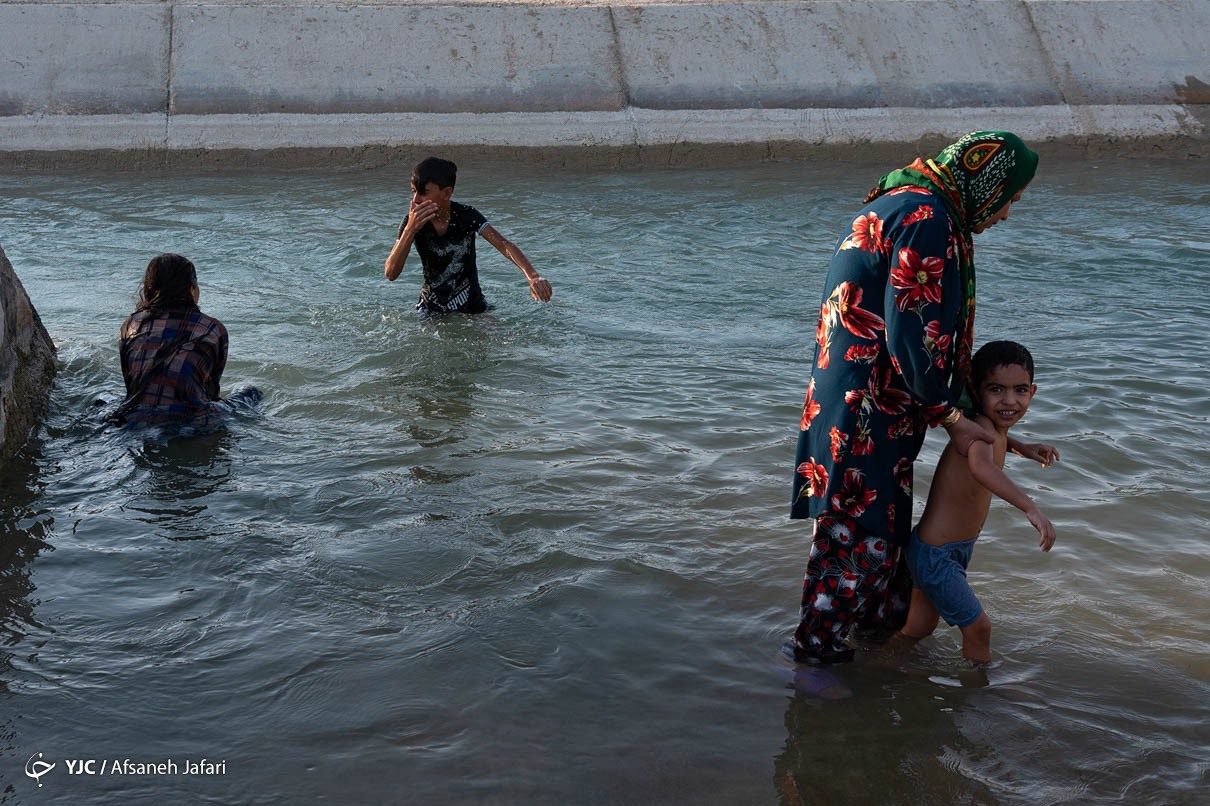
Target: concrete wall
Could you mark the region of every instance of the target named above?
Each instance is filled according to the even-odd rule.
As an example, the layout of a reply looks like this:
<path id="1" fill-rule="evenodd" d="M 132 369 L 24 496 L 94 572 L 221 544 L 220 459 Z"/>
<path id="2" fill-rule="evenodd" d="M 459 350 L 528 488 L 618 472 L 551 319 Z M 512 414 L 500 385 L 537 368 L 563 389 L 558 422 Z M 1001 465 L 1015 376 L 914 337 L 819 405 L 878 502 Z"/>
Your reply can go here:
<path id="1" fill-rule="evenodd" d="M 6 256 L 0 247 L 0 462 L 4 461 L 23 446 L 38 422 L 47 398 L 56 367 L 54 346 Z"/>
<path id="2" fill-rule="evenodd" d="M 1210 67 L 1205 32 L 1210 29 L 1210 0 L 872 0 L 625 4 L 383 2 L 375 4 L 224 2 L 23 3 L 0 0 L 0 152 L 17 159 L 32 153 L 110 149 L 152 152 L 215 149 L 357 148 L 370 145 L 628 147 L 668 144 L 791 143 L 814 145 L 917 141 L 930 135 L 947 137 L 976 128 L 1012 128 L 1032 140 L 1173 142 L 1183 149 L 1204 150 L 1210 106 Z"/>

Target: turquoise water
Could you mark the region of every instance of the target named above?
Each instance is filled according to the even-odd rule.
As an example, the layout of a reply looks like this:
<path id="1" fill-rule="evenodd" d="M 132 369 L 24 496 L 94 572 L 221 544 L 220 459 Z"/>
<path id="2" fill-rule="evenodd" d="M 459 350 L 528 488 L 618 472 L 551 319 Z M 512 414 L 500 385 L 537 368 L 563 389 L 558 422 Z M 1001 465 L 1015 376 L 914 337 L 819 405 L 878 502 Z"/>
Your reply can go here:
<path id="1" fill-rule="evenodd" d="M 418 320 L 414 263 L 394 285 L 381 276 L 402 207 L 405 171 L 299 175 L 18 177 L 4 179 L 1 242 L 56 342 L 62 363 L 46 426 L 25 457 L 3 469 L 4 583 L 0 600 L 0 803 L 127 803 L 1198 803 L 1210 782 L 1210 561 L 1204 548 L 1210 519 L 1210 368 L 1207 363 L 1210 171 L 1202 162 L 1046 162 L 1009 221 L 976 239 L 981 288 L 977 338 L 1019 338 L 1037 357 L 1039 393 L 1021 431 L 1061 447 L 1062 462 L 1045 470 L 1018 460 L 1008 469 L 1057 524 L 1059 544 L 1045 556 L 1020 512 L 995 504 L 972 564 L 972 581 L 996 627 L 988 685 L 962 675 L 957 631 L 942 630 L 899 667 L 870 650 L 834 672 L 853 696 L 827 701 L 793 688 L 793 670 L 777 651 L 795 624 L 809 525 L 786 519 L 795 437 L 827 252 L 873 180 L 890 165 L 783 164 L 709 170 L 566 173 L 466 164 L 456 197 L 481 208 L 555 285 L 551 305 L 532 303 L 519 273 L 484 244 L 479 260 L 492 315 Z M 261 412 L 209 437 L 156 443 L 100 430 L 85 416 L 93 400 L 121 397 L 115 337 L 149 256 L 171 249 L 199 266 L 203 308 L 231 329 L 225 392 L 252 383 L 267 393 Z M 114 760 L 177 764 L 176 774 L 112 774 Z M 921 502 L 940 441 L 930 436 L 919 470 Z M 224 762 L 221 774 L 186 774 L 184 762 Z M 36 780 L 24 773 L 38 753 L 57 766 Z M 90 759 L 107 775 L 70 774 L 67 763 Z"/>

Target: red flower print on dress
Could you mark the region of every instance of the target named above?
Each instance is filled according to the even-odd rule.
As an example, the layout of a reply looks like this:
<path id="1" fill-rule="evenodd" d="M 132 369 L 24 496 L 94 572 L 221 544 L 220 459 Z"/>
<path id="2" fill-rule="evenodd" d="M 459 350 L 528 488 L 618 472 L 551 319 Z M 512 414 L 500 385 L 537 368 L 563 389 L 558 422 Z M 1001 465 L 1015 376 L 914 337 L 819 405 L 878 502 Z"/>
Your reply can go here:
<path id="1" fill-rule="evenodd" d="M 828 369 L 830 358 L 829 346 L 831 338 L 831 329 L 834 325 L 834 316 L 831 312 L 829 304 L 825 302 L 822 306 L 817 324 L 816 339 L 819 349 L 816 362 L 819 369 Z"/>
<path id="2" fill-rule="evenodd" d="M 902 224 L 906 226 L 917 223 L 921 221 L 928 220 L 933 218 L 933 208 L 927 205 L 921 205 L 909 214 L 903 219 Z"/>
<path id="3" fill-rule="evenodd" d="M 828 476 L 826 468 L 812 459 L 802 463 L 797 467 L 797 472 L 807 480 L 806 488 L 810 496 L 817 497 L 822 496 L 826 490 L 828 482 Z"/>
<path id="4" fill-rule="evenodd" d="M 860 307 L 863 292 L 859 285 L 846 281 L 840 284 L 829 297 L 828 302 L 841 324 L 852 334 L 857 337 L 872 340 L 877 338 L 877 333 L 885 329 L 884 320 L 875 314 Z"/>
<path id="5" fill-rule="evenodd" d="M 910 496 L 912 492 L 913 476 L 913 462 L 906 458 L 900 458 L 894 469 L 894 476 L 901 491 L 905 494 Z"/>
<path id="6" fill-rule="evenodd" d="M 844 398 L 846 403 L 855 414 L 859 414 L 863 410 L 869 408 L 866 403 L 867 395 L 866 391 L 858 389 L 847 391 Z"/>
<path id="7" fill-rule="evenodd" d="M 880 538 L 872 536 L 866 536 L 859 544 L 855 553 L 859 552 L 864 555 L 874 558 L 882 557 L 885 552 L 885 541 Z M 867 579 L 873 582 L 877 582 L 879 575 L 876 573 L 867 575 Z"/>
<path id="8" fill-rule="evenodd" d="M 813 381 L 809 388 L 804 402 L 804 406 L 800 426 L 800 430 L 804 431 L 808 429 L 811 423 L 821 410 L 821 406 L 813 397 L 814 386 Z"/>
<path id="9" fill-rule="evenodd" d="M 834 426 L 830 431 L 829 435 L 830 437 L 831 455 L 834 462 L 840 462 L 843 457 L 845 446 L 849 437 Z"/>
<path id="10" fill-rule="evenodd" d="M 875 448 L 868 425 L 863 423 L 855 434 L 852 449 L 852 455 L 856 456 L 865 455 L 873 455 Z"/>
<path id="11" fill-rule="evenodd" d="M 844 514 L 834 514 L 827 518 L 829 525 L 829 530 L 834 538 L 844 543 L 850 543 L 858 527 L 856 521 L 843 515 Z"/>
<path id="12" fill-rule="evenodd" d="M 925 303 L 937 304 L 941 302 L 941 288 L 940 281 L 944 271 L 944 261 L 938 257 L 921 257 L 913 248 L 905 247 L 898 252 L 899 265 L 891 271 L 891 284 L 896 290 L 896 306 L 901 311 L 905 311 L 909 308 L 916 308 Z"/>
<path id="13" fill-rule="evenodd" d="M 878 345 L 868 345 L 858 344 L 849 348 L 845 355 L 845 360 L 849 362 L 858 363 L 873 363 L 877 358 L 879 354 L 879 349 Z"/>
<path id="14" fill-rule="evenodd" d="M 860 517 L 868 506 L 872 504 L 877 498 L 877 491 L 865 489 L 863 472 L 858 469 L 853 468 L 846 471 L 844 475 L 842 489 L 831 497 L 830 502 L 831 508 L 854 518 Z"/>
<path id="15" fill-rule="evenodd" d="M 905 391 L 892 386 L 892 374 L 890 370 L 885 368 L 881 371 L 876 371 L 871 374 L 869 382 L 869 395 L 875 406 L 884 413 L 894 415 L 901 414 L 906 411 L 911 402 L 911 396 Z"/>
<path id="16" fill-rule="evenodd" d="M 948 358 L 952 344 L 952 336 L 940 334 L 941 326 L 939 320 L 932 320 L 925 327 L 925 338 L 924 343 L 926 349 L 932 357 L 932 363 L 940 369 L 944 370 L 948 365 Z"/>
<path id="17" fill-rule="evenodd" d="M 840 250 L 854 248 L 873 253 L 885 252 L 889 249 L 890 241 L 883 238 L 883 222 L 873 211 L 858 217 L 852 222 L 852 234 L 840 245 Z"/>
<path id="18" fill-rule="evenodd" d="M 892 422 L 887 429 L 887 435 L 890 440 L 898 439 L 906 435 L 914 434 L 915 430 L 911 418 L 905 417 Z"/>

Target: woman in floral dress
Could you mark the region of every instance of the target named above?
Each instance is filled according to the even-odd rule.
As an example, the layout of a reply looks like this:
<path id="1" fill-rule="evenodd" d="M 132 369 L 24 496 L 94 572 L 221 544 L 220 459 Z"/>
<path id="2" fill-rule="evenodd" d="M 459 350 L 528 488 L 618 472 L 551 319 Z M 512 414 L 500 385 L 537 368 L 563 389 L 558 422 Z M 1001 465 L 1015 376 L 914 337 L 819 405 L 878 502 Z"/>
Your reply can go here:
<path id="1" fill-rule="evenodd" d="M 798 660 L 832 662 L 851 660 L 853 652 L 845 640 L 853 626 L 888 632 L 902 625 L 910 596 L 911 580 L 900 557 L 911 530 L 913 464 L 928 428 L 942 426 L 963 453 L 973 439 L 991 439 L 961 414 L 973 346 L 975 283 L 972 236 L 1003 220 L 1035 174 L 1038 158 L 1017 136 L 1006 132 L 973 132 L 943 150 L 935 159 L 917 161 L 880 179 L 837 245 L 829 266 L 816 333 L 815 357 L 801 419 L 791 517 L 816 519 L 804 584 L 800 621 L 792 643 Z M 1014 444 L 1013 448 L 1027 455 L 1035 446 Z"/>

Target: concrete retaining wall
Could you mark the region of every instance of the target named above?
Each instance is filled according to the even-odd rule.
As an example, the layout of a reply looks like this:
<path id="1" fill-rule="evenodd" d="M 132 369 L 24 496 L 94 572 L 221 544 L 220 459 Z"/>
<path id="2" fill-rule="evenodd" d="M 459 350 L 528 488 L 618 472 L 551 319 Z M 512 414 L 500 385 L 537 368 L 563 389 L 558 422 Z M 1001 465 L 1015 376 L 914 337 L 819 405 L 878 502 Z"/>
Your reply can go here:
<path id="1" fill-rule="evenodd" d="M 149 152 L 219 149 L 353 148 L 376 145 L 476 145 L 556 147 L 750 143 L 841 144 L 917 141 L 930 135 L 947 137 L 980 127 L 1011 128 L 1036 141 L 1142 140 L 1180 143 L 1182 149 L 1204 150 L 1210 106 L 1210 62 L 1205 45 L 1210 18 L 1209 0 L 882 0 L 635 4 L 456 3 L 390 2 L 375 4 L 224 2 L 23 3 L 3 1 L 0 10 L 0 151 L 13 158 L 36 153 L 109 149 Z"/>

